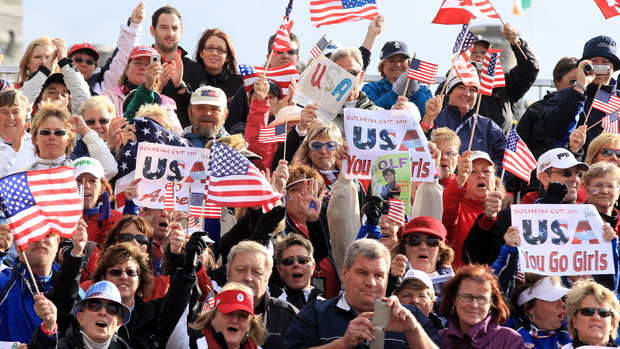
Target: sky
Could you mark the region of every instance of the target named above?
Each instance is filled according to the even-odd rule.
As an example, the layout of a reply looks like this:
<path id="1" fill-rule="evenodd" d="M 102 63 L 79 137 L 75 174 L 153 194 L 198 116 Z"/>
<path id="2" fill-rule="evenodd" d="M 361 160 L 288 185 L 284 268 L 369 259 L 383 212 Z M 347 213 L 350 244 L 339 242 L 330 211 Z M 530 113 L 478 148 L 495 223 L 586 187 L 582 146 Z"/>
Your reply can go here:
<path id="1" fill-rule="evenodd" d="M 266 59 L 267 38 L 275 33 L 281 22 L 288 0 L 228 0 L 224 1 L 202 0 L 157 1 L 145 0 L 147 17 L 143 23 L 142 44 L 153 44 L 153 39 L 149 31 L 151 14 L 159 7 L 168 4 L 178 8 L 183 18 L 184 33 L 180 45 L 193 55 L 200 33 L 209 28 L 220 28 L 230 35 L 239 64 L 263 65 Z M 584 43 L 596 35 L 609 35 L 620 41 L 620 16 L 605 20 L 593 0 L 531 0 L 532 6 L 519 17 L 512 14 L 512 0 L 494 0 L 494 4 L 504 21 L 509 22 L 517 28 L 522 38 L 529 42 L 542 66 L 538 79 L 550 79 L 554 65 L 563 56 L 581 57 Z M 34 38 L 45 35 L 63 38 L 68 46 L 80 42 L 115 46 L 121 22 L 125 22 L 138 2 L 130 0 L 94 1 L 73 0 L 53 1 L 23 0 L 24 16 L 23 38 L 24 47 Z M 385 17 L 385 31 L 378 37 L 367 74 L 376 74 L 380 49 L 386 41 L 399 40 L 406 42 L 411 54 L 416 53 L 419 59 L 439 64 L 439 72 L 446 72 L 449 68 L 451 50 L 461 26 L 454 25 L 440 25 L 431 23 L 441 4 L 440 0 L 383 0 L 380 4 L 380 10 Z M 347 46 L 360 46 L 365 36 L 369 21 L 339 24 L 315 28 L 310 24 L 309 1 L 296 0 L 293 5 L 293 32 L 301 39 L 300 57 L 304 61 L 310 57 L 309 50 L 324 35 Z M 472 25 L 492 25 L 501 24 L 498 20 L 476 19 Z"/>

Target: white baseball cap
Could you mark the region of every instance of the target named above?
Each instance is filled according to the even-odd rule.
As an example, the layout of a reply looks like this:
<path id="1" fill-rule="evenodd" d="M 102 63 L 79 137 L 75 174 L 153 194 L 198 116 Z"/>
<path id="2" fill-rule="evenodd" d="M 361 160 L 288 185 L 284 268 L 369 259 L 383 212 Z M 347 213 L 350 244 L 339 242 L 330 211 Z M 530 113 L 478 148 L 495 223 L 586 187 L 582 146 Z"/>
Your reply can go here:
<path id="1" fill-rule="evenodd" d="M 488 153 L 481 151 L 477 150 L 473 150 L 472 153 L 471 158 L 472 164 L 474 160 L 481 159 L 486 160 L 492 167 L 494 164 L 494 163 L 491 159 Z"/>
<path id="2" fill-rule="evenodd" d="M 220 89 L 216 87 L 208 86 L 202 86 L 192 93 L 190 102 L 192 105 L 205 104 L 218 106 L 222 108 L 227 108 L 227 98 L 225 93 Z"/>
<path id="3" fill-rule="evenodd" d="M 104 171 L 102 166 L 100 162 L 96 159 L 88 157 L 82 157 L 77 159 L 73 162 L 74 166 L 74 177 L 77 178 L 84 173 L 90 173 L 98 179 L 104 178 Z"/>
<path id="4" fill-rule="evenodd" d="M 547 169 L 552 168 L 567 169 L 575 166 L 579 166 L 581 170 L 588 171 L 589 167 L 586 163 L 577 161 L 573 155 L 569 150 L 562 148 L 556 148 L 548 151 L 541 155 L 538 160 L 537 167 L 537 176 L 542 172 L 546 171 Z"/>
<path id="5" fill-rule="evenodd" d="M 541 280 L 530 287 L 529 287 L 520 293 L 517 300 L 517 305 L 520 306 L 524 304 L 533 299 L 539 299 L 544 301 L 553 302 L 565 296 L 569 290 L 566 288 L 559 285 L 559 283 L 554 283 L 551 277 L 546 277 Z"/>
<path id="6" fill-rule="evenodd" d="M 399 286 L 395 292 L 399 291 L 406 281 L 415 279 L 419 280 L 428 288 L 432 290 L 434 290 L 432 281 L 430 277 L 429 277 L 427 273 L 420 270 L 413 269 L 409 269 L 404 276 Z"/>

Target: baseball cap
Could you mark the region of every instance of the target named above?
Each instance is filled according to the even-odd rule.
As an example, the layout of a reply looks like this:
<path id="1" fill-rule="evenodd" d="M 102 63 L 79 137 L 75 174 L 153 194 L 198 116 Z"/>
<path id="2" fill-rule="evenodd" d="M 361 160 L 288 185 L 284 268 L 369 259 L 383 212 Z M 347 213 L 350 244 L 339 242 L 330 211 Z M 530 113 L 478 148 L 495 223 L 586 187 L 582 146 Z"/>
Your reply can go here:
<path id="1" fill-rule="evenodd" d="M 405 281 L 412 280 L 416 279 L 421 281 L 426 286 L 431 289 L 433 289 L 433 284 L 431 279 L 426 272 L 424 272 L 420 270 L 413 269 L 409 269 L 404 276 L 401 282 L 401 285 L 403 285 Z"/>
<path id="2" fill-rule="evenodd" d="M 145 45 L 141 45 L 139 46 L 135 46 L 130 53 L 129 58 L 129 59 L 133 59 L 141 57 L 149 57 L 158 53 L 155 49 L 150 46 Z"/>
<path id="3" fill-rule="evenodd" d="M 236 310 L 241 310 L 245 311 L 254 316 L 253 303 L 253 297 L 247 293 L 243 291 L 239 290 L 228 290 L 218 294 L 215 298 L 215 306 L 221 313 L 226 314 L 230 313 Z"/>
<path id="4" fill-rule="evenodd" d="M 620 60 L 617 55 L 616 42 L 612 38 L 607 36 L 602 35 L 593 38 L 588 41 L 584 46 L 583 54 L 579 62 L 583 60 L 588 59 L 595 57 L 603 57 L 608 59 L 612 62 L 614 67 L 614 71 L 620 69 Z"/>
<path id="5" fill-rule="evenodd" d="M 332 53 L 340 49 L 344 48 L 344 46 L 340 43 L 335 41 L 331 41 L 331 43 L 324 49 L 323 54 L 324 56 L 329 58 Z"/>
<path id="6" fill-rule="evenodd" d="M 476 35 L 474 44 L 481 42 L 484 43 L 489 47 L 491 46 L 491 42 L 483 36 L 481 35 Z"/>
<path id="7" fill-rule="evenodd" d="M 192 93 L 190 103 L 193 105 L 204 104 L 218 106 L 222 108 L 227 108 L 227 99 L 225 93 L 220 89 L 216 87 L 208 86 L 202 86 Z"/>
<path id="8" fill-rule="evenodd" d="M 125 98 L 122 107 L 123 113 L 126 111 L 131 101 L 135 95 L 137 90 L 138 89 L 133 89 Z M 157 92 L 153 90 L 153 95 L 154 99 L 153 103 L 160 105 L 164 104 L 163 103 L 163 100 L 161 95 Z"/>
<path id="9" fill-rule="evenodd" d="M 63 75 L 62 73 L 54 73 L 50 75 L 49 75 L 45 82 L 44 83 L 42 88 L 41 91 L 45 90 L 47 87 L 53 83 L 56 83 L 61 84 L 66 86 Z"/>
<path id="10" fill-rule="evenodd" d="M 565 296 L 569 290 L 566 288 L 561 286 L 550 277 L 546 277 L 541 280 L 533 285 L 529 287 L 520 293 L 517 300 L 517 305 L 520 306 L 524 304 L 533 299 L 539 299 L 544 301 L 553 302 Z"/>
<path id="11" fill-rule="evenodd" d="M 84 173 L 89 173 L 99 179 L 104 177 L 104 171 L 101 164 L 97 159 L 89 157 L 82 157 L 77 159 L 73 162 L 74 164 L 74 177 L 77 178 Z"/>
<path id="12" fill-rule="evenodd" d="M 82 43 L 73 45 L 67 55 L 69 57 L 74 53 L 78 51 L 89 51 L 94 57 L 96 62 L 98 60 L 100 55 L 99 54 L 97 50 L 90 44 L 85 42 L 86 43 Z"/>
<path id="13" fill-rule="evenodd" d="M 471 158 L 470 158 L 473 163 L 474 160 L 481 159 L 486 160 L 489 164 L 493 166 L 494 164 L 495 163 L 491 160 L 489 155 L 485 152 L 477 150 L 473 150 L 472 153 Z"/>
<path id="14" fill-rule="evenodd" d="M 300 122 L 302 108 L 298 106 L 294 105 L 292 106 L 286 106 L 280 109 L 274 119 L 267 127 L 272 127 L 283 124 L 285 120 L 288 122 Z"/>
<path id="15" fill-rule="evenodd" d="M 585 171 L 589 171 L 589 166 L 585 163 L 577 161 L 573 155 L 569 150 L 562 148 L 556 148 L 548 151 L 541 155 L 538 160 L 537 167 L 537 176 L 542 172 L 550 168 L 554 168 L 565 169 L 575 166 L 579 166 L 581 170 Z"/>
<path id="16" fill-rule="evenodd" d="M 408 48 L 405 42 L 399 41 L 387 41 L 384 45 L 381 51 L 380 58 L 381 60 L 389 58 L 397 54 L 402 54 L 410 58 L 410 56 L 408 52 Z"/>
<path id="17" fill-rule="evenodd" d="M 115 285 L 108 281 L 101 281 L 94 284 L 89 287 L 84 298 L 76 303 L 72 311 L 75 318 L 85 302 L 90 299 L 102 299 L 117 303 L 121 307 L 123 319 L 123 325 L 129 322 L 131 313 L 129 308 L 122 303 L 120 293 Z"/>
<path id="18" fill-rule="evenodd" d="M 403 237 L 411 234 L 418 233 L 424 233 L 435 236 L 441 238 L 444 242 L 447 235 L 446 229 L 442 222 L 437 219 L 433 217 L 427 216 L 420 216 L 415 218 L 410 221 L 404 226 Z"/>

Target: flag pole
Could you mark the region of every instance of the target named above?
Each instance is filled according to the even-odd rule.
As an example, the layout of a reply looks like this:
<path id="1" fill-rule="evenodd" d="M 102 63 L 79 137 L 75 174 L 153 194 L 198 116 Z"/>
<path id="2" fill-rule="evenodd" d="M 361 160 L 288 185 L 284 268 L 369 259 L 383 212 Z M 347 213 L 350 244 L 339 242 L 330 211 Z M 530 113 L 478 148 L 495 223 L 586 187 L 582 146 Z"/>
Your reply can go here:
<path id="1" fill-rule="evenodd" d="M 286 160 L 286 149 L 288 133 L 286 133 L 286 130 L 288 125 L 287 120 L 288 122 L 288 118 L 285 118 L 285 126 L 286 124 L 285 131 L 286 136 L 285 138 L 284 145 L 283 160 Z"/>
<path id="2" fill-rule="evenodd" d="M 188 195 L 189 200 L 188 205 L 188 209 L 187 214 L 188 212 L 188 217 L 186 229 L 186 235 L 189 235 L 189 231 L 190 219 L 192 219 L 190 212 L 191 208 L 191 197 L 192 191 L 191 184 L 188 189 L 189 189 L 189 197 Z"/>
<path id="3" fill-rule="evenodd" d="M 456 54 L 456 57 L 453 58 L 451 67 L 449 70 L 449 72 L 453 69 L 455 64 L 458 57 L 461 53 L 462 48 L 468 33 L 469 33 L 469 26 L 471 23 L 471 18 L 470 21 L 467 25 L 467 29 L 468 28 L 466 33 L 464 33 L 463 39 L 462 39 Z M 443 96 L 444 93 L 448 82 L 446 76 L 446 79 L 439 95 Z M 449 77 L 449 73 L 448 74 Z"/>
<path id="4" fill-rule="evenodd" d="M 37 283 L 33 273 L 31 269 L 30 265 L 26 256 L 21 249 L 17 247 L 17 244 L 15 239 L 14 241 L 16 250 L 17 250 L 20 256 L 21 256 L 30 276 L 37 294 L 38 296 L 40 293 L 40 291 L 37 285 Z"/>
<path id="5" fill-rule="evenodd" d="M 266 77 L 267 70 L 268 70 L 271 59 L 274 53 L 274 51 L 273 46 L 271 50 L 271 51 L 268 57 L 263 75 L 264 76 Z"/>
<path id="6" fill-rule="evenodd" d="M 405 88 L 403 92 L 403 97 L 406 97 L 406 95 L 408 88 L 411 79 L 408 77 L 407 79 Z M 416 53 L 414 53 L 413 58 L 414 60 L 416 57 Z M 405 73 L 408 74 L 409 66 L 407 70 Z"/>
<path id="7" fill-rule="evenodd" d="M 172 180 L 173 188 L 172 186 L 173 202 L 173 209 L 171 223 L 174 222 L 175 222 L 176 214 L 176 185 L 175 180 Z"/>
<path id="8" fill-rule="evenodd" d="M 498 18 L 504 27 L 506 25 L 498 11 L 495 8 L 491 0 L 489 0 L 489 3 L 492 7 L 495 12 L 498 16 Z M 512 43 L 511 41 L 511 44 L 515 45 L 521 53 L 526 60 L 528 60 L 528 58 L 524 52 L 518 44 L 518 42 Z"/>
<path id="9" fill-rule="evenodd" d="M 205 224 L 204 218 L 205 220 L 204 216 L 205 202 L 206 200 L 203 193 L 203 197 L 201 210 L 200 225 L 199 224 L 200 231 L 204 231 L 204 222 Z"/>
<path id="10" fill-rule="evenodd" d="M 584 120 L 584 125 L 587 125 L 587 121 L 589 117 L 590 113 L 591 112 L 593 107 L 593 103 L 591 103 L 590 107 L 586 115 L 585 122 Z M 597 95 L 602 85 L 602 83 L 599 83 L 594 98 L 595 100 Z M 584 95 L 586 92 L 587 91 L 584 91 Z"/>
<path id="11" fill-rule="evenodd" d="M 476 127 L 478 114 L 481 102 L 482 97 L 480 94 L 479 96 L 476 109 L 476 111 L 474 117 L 474 121 L 471 134 L 470 137 L 468 149 L 468 151 L 471 151 L 471 148 Z"/>

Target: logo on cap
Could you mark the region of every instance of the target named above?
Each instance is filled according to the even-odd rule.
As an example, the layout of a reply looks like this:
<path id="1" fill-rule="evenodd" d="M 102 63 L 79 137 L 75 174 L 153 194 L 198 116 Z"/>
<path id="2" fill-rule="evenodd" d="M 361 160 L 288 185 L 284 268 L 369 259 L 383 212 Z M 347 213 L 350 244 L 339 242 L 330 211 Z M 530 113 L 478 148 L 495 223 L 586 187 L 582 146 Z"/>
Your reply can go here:
<path id="1" fill-rule="evenodd" d="M 558 160 L 560 160 L 564 157 L 570 157 L 570 154 L 567 152 L 557 153 Z"/>
<path id="2" fill-rule="evenodd" d="M 401 45 L 400 42 L 396 41 L 394 43 L 393 41 L 393 45 L 396 49 L 400 49 Z"/>
<path id="3" fill-rule="evenodd" d="M 596 46 L 599 47 L 604 47 L 614 50 L 616 49 L 615 45 L 608 44 L 603 42 L 600 43 Z"/>
<path id="4" fill-rule="evenodd" d="M 237 295 L 237 299 L 239 302 L 243 302 L 244 301 L 244 297 L 242 293 L 238 293 Z"/>
<path id="5" fill-rule="evenodd" d="M 217 91 L 211 90 L 204 90 L 201 92 L 201 96 L 204 97 L 219 97 L 219 95 Z"/>

